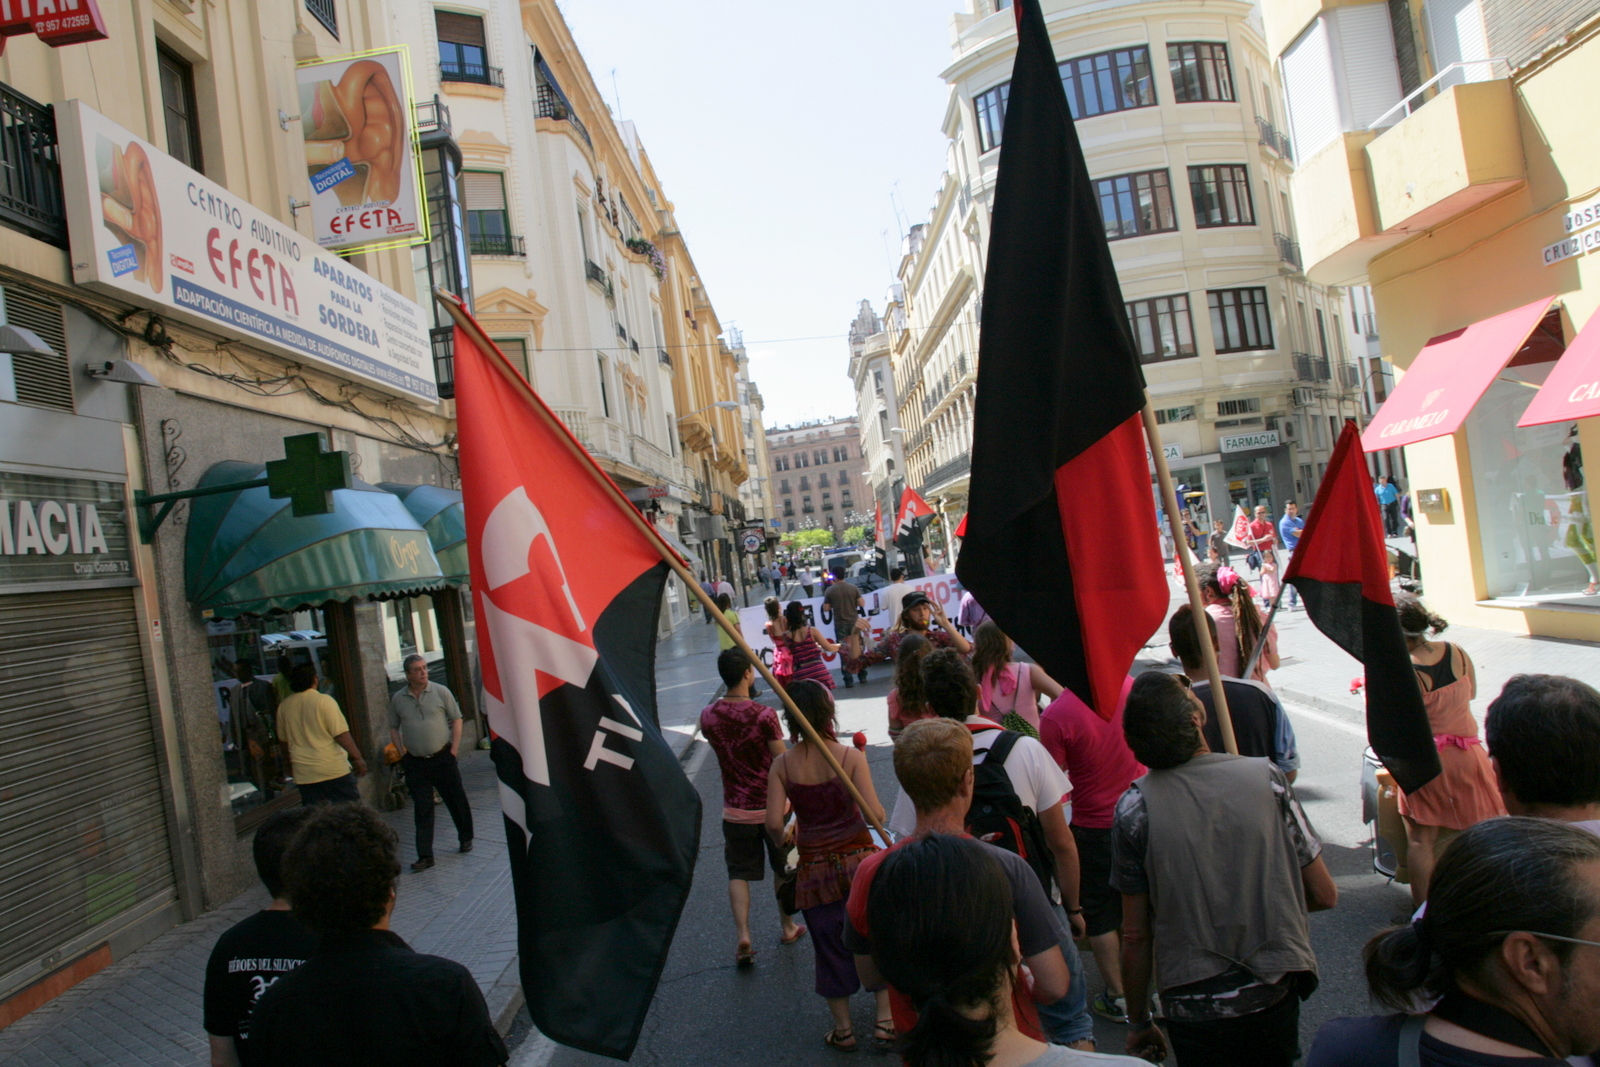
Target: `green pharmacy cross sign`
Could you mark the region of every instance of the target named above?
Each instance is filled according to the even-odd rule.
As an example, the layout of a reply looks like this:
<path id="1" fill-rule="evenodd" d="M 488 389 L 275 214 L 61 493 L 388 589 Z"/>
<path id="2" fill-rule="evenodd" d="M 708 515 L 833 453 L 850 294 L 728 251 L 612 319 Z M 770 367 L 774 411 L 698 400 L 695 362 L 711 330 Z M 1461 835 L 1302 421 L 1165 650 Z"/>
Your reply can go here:
<path id="1" fill-rule="evenodd" d="M 141 541 L 147 545 L 178 501 L 197 497 L 229 493 L 266 486 L 272 499 L 290 499 L 294 516 L 299 517 L 330 513 L 333 509 L 333 490 L 352 488 L 353 478 L 349 453 L 345 451 L 325 451 L 324 435 L 315 432 L 284 438 L 285 459 L 266 462 L 266 477 L 162 494 L 135 491 Z"/>

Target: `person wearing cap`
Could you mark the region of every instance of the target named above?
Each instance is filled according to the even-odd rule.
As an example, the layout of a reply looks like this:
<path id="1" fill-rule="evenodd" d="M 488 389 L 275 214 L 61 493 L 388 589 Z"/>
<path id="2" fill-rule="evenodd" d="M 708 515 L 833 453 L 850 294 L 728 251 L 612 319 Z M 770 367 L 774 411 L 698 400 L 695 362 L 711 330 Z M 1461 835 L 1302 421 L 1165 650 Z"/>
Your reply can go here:
<path id="1" fill-rule="evenodd" d="M 895 624 L 875 647 L 864 653 L 858 660 L 847 662 L 846 670 L 858 673 L 874 663 L 895 661 L 901 641 L 909 634 L 916 634 L 924 638 L 934 649 L 951 648 L 965 655 L 971 655 L 971 645 L 949 620 L 940 606 L 921 590 L 912 588 L 902 599 L 900 615 Z M 938 628 L 931 626 L 936 621 Z"/>

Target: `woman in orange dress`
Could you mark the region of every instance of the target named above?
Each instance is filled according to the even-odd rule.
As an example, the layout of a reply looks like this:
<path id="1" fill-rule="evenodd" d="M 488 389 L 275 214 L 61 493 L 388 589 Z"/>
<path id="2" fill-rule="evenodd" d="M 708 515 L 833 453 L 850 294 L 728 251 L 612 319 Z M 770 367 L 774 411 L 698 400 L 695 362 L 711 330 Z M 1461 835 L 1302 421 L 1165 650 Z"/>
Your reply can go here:
<path id="1" fill-rule="evenodd" d="M 1465 650 L 1448 642 L 1429 640 L 1447 628 L 1447 621 L 1429 611 L 1414 595 L 1398 596 L 1396 605 L 1442 766 L 1440 775 L 1412 793 L 1401 793 L 1398 806 L 1407 829 L 1410 885 L 1415 903 L 1425 902 L 1442 830 L 1462 831 L 1486 819 L 1505 815 L 1496 780 L 1469 704 L 1476 694 L 1475 669 Z"/>

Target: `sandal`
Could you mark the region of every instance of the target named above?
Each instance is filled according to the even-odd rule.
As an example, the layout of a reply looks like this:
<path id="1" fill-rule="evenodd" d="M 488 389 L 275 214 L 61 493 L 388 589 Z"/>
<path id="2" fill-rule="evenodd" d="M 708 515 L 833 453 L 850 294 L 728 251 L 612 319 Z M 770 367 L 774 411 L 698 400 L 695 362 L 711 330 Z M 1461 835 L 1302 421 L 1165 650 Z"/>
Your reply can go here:
<path id="1" fill-rule="evenodd" d="M 883 1052 L 890 1051 L 898 1040 L 898 1034 L 892 1018 L 888 1020 L 879 1020 L 875 1022 L 873 1036 L 875 1051 Z"/>
<path id="2" fill-rule="evenodd" d="M 840 1052 L 851 1053 L 857 1051 L 857 1045 L 852 1029 L 847 1029 L 842 1032 L 836 1029 L 831 1029 L 824 1036 L 824 1042 L 830 1047 Z"/>
<path id="3" fill-rule="evenodd" d="M 756 950 L 749 942 L 741 942 L 736 951 L 736 965 L 742 967 L 754 965 L 756 957 Z"/>
<path id="4" fill-rule="evenodd" d="M 780 937 L 780 944 L 787 946 L 795 943 L 807 933 L 807 927 L 803 925 L 797 925 L 795 932 L 791 935 L 787 937 Z"/>

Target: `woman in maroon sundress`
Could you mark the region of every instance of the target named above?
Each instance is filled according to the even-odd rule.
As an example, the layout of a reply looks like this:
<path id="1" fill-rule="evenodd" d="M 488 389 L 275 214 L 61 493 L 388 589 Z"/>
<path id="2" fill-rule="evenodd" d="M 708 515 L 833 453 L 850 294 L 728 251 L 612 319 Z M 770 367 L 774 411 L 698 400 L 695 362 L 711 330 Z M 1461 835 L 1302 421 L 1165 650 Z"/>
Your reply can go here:
<path id="1" fill-rule="evenodd" d="M 823 651 L 838 653 L 840 646 L 829 639 L 807 621 L 802 602 L 792 601 L 784 608 L 784 632 L 773 634 L 774 645 L 789 652 L 791 677 L 795 682 L 803 679 L 815 681 L 831 690 L 835 685 L 829 669 L 822 659 Z"/>

